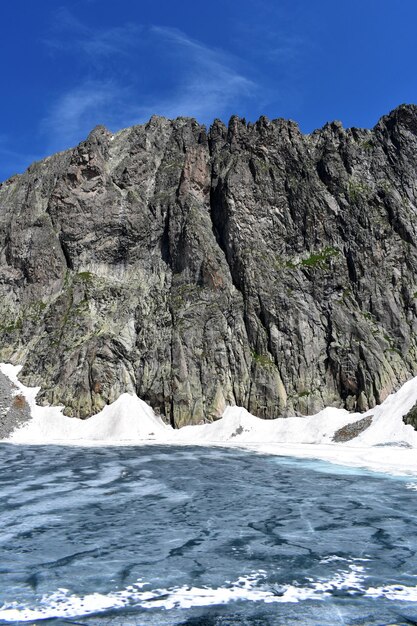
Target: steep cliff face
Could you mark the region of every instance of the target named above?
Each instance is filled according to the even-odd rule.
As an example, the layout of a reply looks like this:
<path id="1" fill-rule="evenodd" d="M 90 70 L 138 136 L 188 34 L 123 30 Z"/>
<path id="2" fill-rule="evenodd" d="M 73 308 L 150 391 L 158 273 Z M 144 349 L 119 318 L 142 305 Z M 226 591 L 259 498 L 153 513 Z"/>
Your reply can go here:
<path id="1" fill-rule="evenodd" d="M 67 414 L 87 417 L 124 392 L 134 392 L 177 425 L 215 418 L 227 404 L 238 404 L 263 417 L 313 412 L 327 405 L 364 410 L 378 402 L 417 371 L 417 250 L 417 106 L 400 106 L 370 130 L 345 129 L 337 122 L 304 136 L 293 121 L 261 119 L 253 125 L 232 117 L 228 127 L 216 120 L 208 133 L 196 120 L 153 118 L 145 125 L 126 129 L 114 135 L 99 126 L 76 148 L 33 164 L 26 172 L 3 183 L 0 188 L 0 360 L 24 364 L 22 378 L 26 384 L 42 386 L 41 401 L 65 405 Z"/>

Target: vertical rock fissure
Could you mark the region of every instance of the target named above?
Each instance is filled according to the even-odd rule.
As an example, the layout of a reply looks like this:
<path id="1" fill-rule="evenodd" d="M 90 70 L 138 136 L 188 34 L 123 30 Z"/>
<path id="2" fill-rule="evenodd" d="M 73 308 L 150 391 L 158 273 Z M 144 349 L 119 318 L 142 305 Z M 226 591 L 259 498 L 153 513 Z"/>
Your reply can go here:
<path id="1" fill-rule="evenodd" d="M 69 251 L 68 247 L 65 241 L 64 241 L 62 233 L 60 233 L 59 238 L 58 238 L 65 261 L 68 269 L 73 270 L 74 268 Z"/>

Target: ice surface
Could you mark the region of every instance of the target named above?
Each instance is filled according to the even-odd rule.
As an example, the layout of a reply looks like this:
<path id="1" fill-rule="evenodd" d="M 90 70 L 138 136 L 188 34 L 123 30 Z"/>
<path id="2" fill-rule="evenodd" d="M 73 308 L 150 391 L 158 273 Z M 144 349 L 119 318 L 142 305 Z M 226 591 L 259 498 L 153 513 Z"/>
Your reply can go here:
<path id="1" fill-rule="evenodd" d="M 39 388 L 26 388 L 18 379 L 20 367 L 0 363 L 0 371 L 11 379 L 26 398 L 31 408 L 32 419 L 12 434 L 8 441 L 13 443 L 38 444 L 55 443 L 77 445 L 136 445 L 149 442 L 172 444 L 223 445 L 244 447 L 263 453 L 324 459 L 331 462 L 400 474 L 417 474 L 417 433 L 412 426 L 403 424 L 402 418 L 417 401 L 417 377 L 405 383 L 399 391 L 391 395 L 380 405 L 364 414 L 350 413 L 343 409 L 327 408 L 312 416 L 281 418 L 273 420 L 264 420 L 257 418 L 241 407 L 227 407 L 221 419 L 213 423 L 186 427 L 176 430 L 165 424 L 146 403 L 134 395 L 123 394 L 116 401 L 88 420 L 81 420 L 64 416 L 61 407 L 41 407 L 36 404 L 36 398 Z M 371 426 L 354 439 L 345 443 L 333 443 L 333 436 L 337 430 L 368 415 L 373 416 Z"/>
<path id="2" fill-rule="evenodd" d="M 205 623 L 209 625 L 257 623 L 268 626 L 278 623 L 307 625 L 403 623 L 394 617 L 407 610 L 411 616 L 417 599 L 415 480 L 338 467 L 336 472 L 325 462 L 251 453 L 237 448 L 164 444 L 111 446 L 1 445 L 2 469 L 0 476 L 0 558 L 1 564 L 0 621 L 38 623 L 45 619 L 117 625 Z"/>

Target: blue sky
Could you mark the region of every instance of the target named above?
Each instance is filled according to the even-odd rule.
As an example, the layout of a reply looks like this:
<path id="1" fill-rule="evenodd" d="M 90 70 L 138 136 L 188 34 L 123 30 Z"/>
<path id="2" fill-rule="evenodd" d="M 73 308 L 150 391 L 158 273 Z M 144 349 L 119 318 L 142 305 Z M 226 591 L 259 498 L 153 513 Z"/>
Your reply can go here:
<path id="1" fill-rule="evenodd" d="M 346 126 L 372 127 L 379 117 L 401 103 L 417 102 L 417 0 L 341 0 L 203 0 L 151 0 L 3 0 L 0 41 L 3 96 L 0 100 L 0 180 L 23 170 L 34 160 L 76 144 L 97 124 L 103 124 L 112 130 L 144 122 L 154 113 L 171 117 L 192 116 L 208 126 L 216 116 L 227 122 L 232 113 L 253 121 L 263 114 L 271 118 L 284 117 L 296 120 L 305 133 L 337 118 Z"/>

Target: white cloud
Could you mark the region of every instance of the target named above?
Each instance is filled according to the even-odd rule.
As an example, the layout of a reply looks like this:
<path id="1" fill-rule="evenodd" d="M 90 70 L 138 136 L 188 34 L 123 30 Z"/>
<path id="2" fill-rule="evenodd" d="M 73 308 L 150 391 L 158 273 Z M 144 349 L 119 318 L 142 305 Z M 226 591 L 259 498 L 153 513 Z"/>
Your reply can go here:
<path id="1" fill-rule="evenodd" d="M 71 86 L 52 103 L 40 127 L 47 139 L 49 151 L 61 150 L 77 143 L 97 124 L 103 124 L 113 130 L 147 121 L 154 113 L 168 117 L 188 116 L 197 118 L 200 122 L 209 123 L 216 117 L 227 115 L 232 111 L 239 114 L 239 108 L 259 94 L 260 88 L 239 69 L 239 60 L 226 52 L 209 46 L 188 36 L 180 30 L 159 26 L 147 28 L 131 24 L 94 30 L 81 24 L 68 10 L 60 10 L 54 25 L 54 34 L 66 34 L 60 39 L 53 37 L 44 43 L 56 52 L 71 53 L 84 75 L 78 84 Z M 161 74 L 159 81 L 155 79 L 155 65 L 159 67 Z"/>
<path id="2" fill-rule="evenodd" d="M 154 113 L 163 115 L 167 117 L 188 116 L 195 117 L 205 122 L 210 121 L 215 117 L 220 117 L 229 107 L 234 106 L 238 107 L 241 101 L 255 96 L 258 90 L 256 83 L 245 76 L 235 68 L 239 61 L 230 55 L 220 50 L 213 48 L 187 37 L 184 33 L 176 29 L 154 26 L 150 31 L 166 45 L 167 62 L 173 61 L 174 56 L 180 70 L 176 86 L 168 97 L 151 99 L 149 103 L 139 114 L 142 118 Z"/>
<path id="3" fill-rule="evenodd" d="M 122 87 L 110 81 L 98 81 L 89 80 L 64 93 L 51 107 L 47 115 L 41 123 L 41 131 L 47 136 L 49 144 L 48 151 L 58 151 L 75 144 L 84 138 L 97 124 L 103 124 L 111 128 L 118 125 L 122 119 L 123 103 L 125 96 L 130 97 L 124 91 Z"/>
<path id="4" fill-rule="evenodd" d="M 62 7 L 55 12 L 54 21 L 48 37 L 42 41 L 49 48 L 56 51 L 73 53 L 75 49 L 81 56 L 83 63 L 87 62 L 96 63 L 107 57 L 114 55 L 126 55 L 130 53 L 137 43 L 142 27 L 129 23 L 122 26 L 117 26 L 107 29 L 93 29 L 80 22 L 66 7 Z"/>

